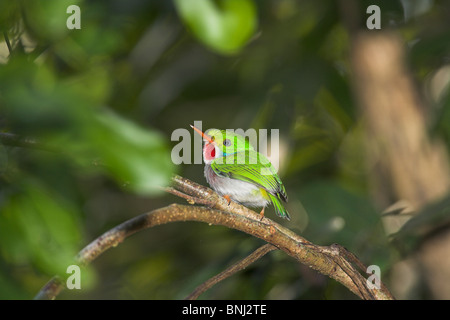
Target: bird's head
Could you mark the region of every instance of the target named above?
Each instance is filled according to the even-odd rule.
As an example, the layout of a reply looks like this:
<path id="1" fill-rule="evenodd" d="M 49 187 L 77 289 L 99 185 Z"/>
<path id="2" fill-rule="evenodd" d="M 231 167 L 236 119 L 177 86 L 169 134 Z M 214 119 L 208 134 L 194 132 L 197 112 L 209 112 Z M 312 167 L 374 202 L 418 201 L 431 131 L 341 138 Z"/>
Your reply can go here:
<path id="1" fill-rule="evenodd" d="M 205 163 L 209 164 L 215 159 L 233 154 L 247 150 L 253 149 L 250 143 L 244 137 L 229 130 L 209 129 L 204 133 L 197 128 L 191 125 L 192 128 L 203 137 L 205 144 L 203 148 L 203 158 Z"/>

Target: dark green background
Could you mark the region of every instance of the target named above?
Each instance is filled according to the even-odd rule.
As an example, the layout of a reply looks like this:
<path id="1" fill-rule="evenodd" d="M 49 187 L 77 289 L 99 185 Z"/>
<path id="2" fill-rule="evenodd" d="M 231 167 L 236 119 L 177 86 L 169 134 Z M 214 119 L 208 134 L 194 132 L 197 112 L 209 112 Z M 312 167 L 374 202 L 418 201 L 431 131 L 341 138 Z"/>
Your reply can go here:
<path id="1" fill-rule="evenodd" d="M 270 207 L 265 214 L 317 244 L 340 243 L 366 263 L 380 265 L 383 279 L 389 285 L 389 269 L 402 255 L 386 237 L 380 218 L 380 210 L 369 194 L 361 124 L 350 81 L 349 36 L 343 20 L 339 1 L 287 0 L 237 1 L 191 1 L 193 12 L 184 14 L 175 1 L 126 0 L 28 0 L 24 1 L 0 1 L 0 29 L 14 47 L 10 57 L 4 41 L 0 69 L 0 131 L 34 138 L 55 148 L 53 152 L 0 145 L 0 299 L 30 299 L 56 273 L 63 271 L 77 252 L 102 233 L 136 215 L 183 200 L 161 193 L 156 187 L 167 183 L 174 172 L 205 185 L 202 165 L 172 165 L 170 157 L 172 132 L 179 128 L 187 129 L 196 120 L 203 120 L 203 128 L 279 129 L 281 144 L 280 174 L 289 196 L 290 223 L 277 218 Z M 98 258 L 89 268 L 82 271 L 82 290 L 65 290 L 59 297 L 64 299 L 182 299 L 198 285 L 264 243 L 260 240 L 224 227 L 188 222 L 161 226 L 140 232 Z M 381 8 L 381 30 L 396 29 L 407 44 L 409 66 L 420 90 L 425 90 L 428 76 L 450 61 L 450 1 L 386 1 L 358 1 L 360 26 L 364 31 L 367 5 L 376 4 Z M 203 299 L 355 299 L 354 295 L 339 284 L 299 264 L 282 252 L 271 252 L 261 260 L 202 295 Z M 430 132 L 450 143 L 450 100 L 448 89 L 440 101 L 432 103 Z M 75 3 L 81 7 L 81 30 L 68 30 L 66 7 Z M 211 19 L 223 36 L 213 40 L 204 26 L 205 20 Z M 429 298 L 425 289 L 420 297 Z"/>

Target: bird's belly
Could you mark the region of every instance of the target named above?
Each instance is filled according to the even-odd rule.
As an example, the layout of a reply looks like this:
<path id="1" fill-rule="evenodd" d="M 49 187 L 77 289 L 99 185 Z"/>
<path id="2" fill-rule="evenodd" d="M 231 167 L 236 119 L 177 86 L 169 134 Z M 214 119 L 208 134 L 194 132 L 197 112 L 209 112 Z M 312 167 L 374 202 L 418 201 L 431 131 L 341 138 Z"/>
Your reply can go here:
<path id="1" fill-rule="evenodd" d="M 210 165 L 205 165 L 205 172 L 204 170 L 205 177 L 210 186 L 218 193 L 221 195 L 228 195 L 233 201 L 237 202 L 246 206 L 257 207 L 265 207 L 269 203 L 268 199 L 264 197 L 260 187 L 248 182 L 230 178 L 218 176 L 212 169 Z"/>

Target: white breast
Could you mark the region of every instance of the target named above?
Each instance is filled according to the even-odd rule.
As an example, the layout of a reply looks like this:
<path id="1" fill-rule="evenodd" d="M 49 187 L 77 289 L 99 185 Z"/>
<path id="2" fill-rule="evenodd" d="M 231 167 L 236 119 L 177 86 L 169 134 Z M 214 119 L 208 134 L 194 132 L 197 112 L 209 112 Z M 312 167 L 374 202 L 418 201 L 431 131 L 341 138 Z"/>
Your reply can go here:
<path id="1" fill-rule="evenodd" d="M 269 201 L 263 197 L 260 191 L 259 187 L 251 183 L 231 178 L 218 176 L 212 169 L 210 165 L 206 163 L 204 173 L 206 179 L 209 185 L 217 192 L 221 195 L 228 195 L 234 201 L 242 204 L 246 206 L 257 207 L 264 207 L 268 205 Z"/>

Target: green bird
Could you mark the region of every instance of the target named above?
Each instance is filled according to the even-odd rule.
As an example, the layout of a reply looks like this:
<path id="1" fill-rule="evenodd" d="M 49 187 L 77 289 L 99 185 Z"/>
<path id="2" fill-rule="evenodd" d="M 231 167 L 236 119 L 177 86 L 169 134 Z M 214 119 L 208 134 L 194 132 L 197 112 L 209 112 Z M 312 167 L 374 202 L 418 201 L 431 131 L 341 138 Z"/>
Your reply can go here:
<path id="1" fill-rule="evenodd" d="M 288 198 L 285 188 L 275 169 L 268 159 L 262 154 L 256 151 L 250 143 L 242 136 L 231 131 L 214 129 L 208 130 L 206 134 L 197 128 L 191 125 L 192 128 L 203 137 L 205 144 L 203 148 L 203 159 L 205 163 L 204 174 L 209 185 L 218 193 L 226 198 L 229 202 L 232 200 L 243 205 L 251 207 L 262 207 L 261 218 L 264 218 L 264 208 L 271 203 L 274 206 L 276 214 L 280 217 L 290 220 L 290 216 L 283 204 Z"/>

